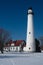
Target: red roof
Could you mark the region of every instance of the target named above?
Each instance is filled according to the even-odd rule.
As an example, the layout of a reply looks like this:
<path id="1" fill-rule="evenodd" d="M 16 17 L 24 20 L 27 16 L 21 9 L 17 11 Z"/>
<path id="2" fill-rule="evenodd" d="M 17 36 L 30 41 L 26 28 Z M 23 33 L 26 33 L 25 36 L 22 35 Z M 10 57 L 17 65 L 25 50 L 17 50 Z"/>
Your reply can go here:
<path id="1" fill-rule="evenodd" d="M 21 42 L 23 42 L 23 40 L 17 40 L 15 46 L 20 46 Z"/>
<path id="2" fill-rule="evenodd" d="M 11 39 L 7 45 L 5 45 L 5 47 L 12 46 L 10 45 L 14 43 L 14 46 L 20 46 L 20 45 L 23 41 L 24 40 L 19 40 L 13 41 Z M 25 46 L 25 45 L 24 44 L 24 46 Z"/>

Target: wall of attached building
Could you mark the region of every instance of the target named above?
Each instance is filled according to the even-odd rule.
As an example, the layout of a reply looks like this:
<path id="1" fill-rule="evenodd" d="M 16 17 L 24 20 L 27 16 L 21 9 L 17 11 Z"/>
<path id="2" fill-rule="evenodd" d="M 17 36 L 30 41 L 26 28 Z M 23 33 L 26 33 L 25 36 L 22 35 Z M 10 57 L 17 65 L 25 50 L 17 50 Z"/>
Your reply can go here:
<path id="1" fill-rule="evenodd" d="M 9 47 L 4 47 L 4 51 L 12 51 L 19 52 L 20 50 L 20 46 L 11 46 Z"/>
<path id="2" fill-rule="evenodd" d="M 4 51 L 9 51 L 9 47 L 4 47 L 4 49 L 3 47 Z"/>
<path id="3" fill-rule="evenodd" d="M 22 51 L 24 44 L 25 46 L 25 41 L 18 40 L 18 41 L 15 42 L 17 43 L 12 42 L 7 45 L 5 45 L 4 50 L 5 51 L 13 51 L 17 52 Z"/>
<path id="4" fill-rule="evenodd" d="M 15 51 L 17 49 L 14 47 L 10 47 L 10 51 Z"/>

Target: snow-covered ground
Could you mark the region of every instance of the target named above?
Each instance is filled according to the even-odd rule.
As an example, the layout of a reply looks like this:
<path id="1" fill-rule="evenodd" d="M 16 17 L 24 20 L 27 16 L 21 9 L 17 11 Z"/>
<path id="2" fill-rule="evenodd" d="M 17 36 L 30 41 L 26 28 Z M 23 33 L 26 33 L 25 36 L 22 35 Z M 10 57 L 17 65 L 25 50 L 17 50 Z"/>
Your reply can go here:
<path id="1" fill-rule="evenodd" d="M 7 53 L 1 54 L 0 52 L 0 65 L 43 65 L 43 52 L 41 53 Z"/>

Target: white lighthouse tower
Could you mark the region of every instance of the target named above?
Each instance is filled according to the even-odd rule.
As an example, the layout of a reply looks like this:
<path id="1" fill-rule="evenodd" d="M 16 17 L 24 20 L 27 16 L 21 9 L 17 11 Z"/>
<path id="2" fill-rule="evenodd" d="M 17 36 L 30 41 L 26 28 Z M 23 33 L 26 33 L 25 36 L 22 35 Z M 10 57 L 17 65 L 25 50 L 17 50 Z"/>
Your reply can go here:
<path id="1" fill-rule="evenodd" d="M 24 51 L 33 52 L 35 51 L 35 44 L 34 35 L 34 31 L 33 22 L 33 18 L 34 12 L 33 14 L 32 8 L 30 8 L 29 7 L 28 12 L 27 16 L 28 14 L 27 26 L 27 32 L 26 43 L 26 47 L 24 47 L 23 51 L 24 49 Z"/>

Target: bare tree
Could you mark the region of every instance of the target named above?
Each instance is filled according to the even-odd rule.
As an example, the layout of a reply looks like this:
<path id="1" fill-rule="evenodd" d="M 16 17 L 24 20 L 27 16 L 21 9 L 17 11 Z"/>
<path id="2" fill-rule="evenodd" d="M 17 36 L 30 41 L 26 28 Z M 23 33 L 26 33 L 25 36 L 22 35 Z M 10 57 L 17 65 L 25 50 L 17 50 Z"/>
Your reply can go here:
<path id="1" fill-rule="evenodd" d="M 23 48 L 26 44 L 25 40 L 23 40 L 20 45 L 20 52 L 23 51 Z"/>
<path id="2" fill-rule="evenodd" d="M 0 30 L 0 47 L 1 53 L 3 53 L 3 49 L 6 42 L 7 43 L 11 38 L 9 32 L 5 31 L 7 30 L 1 29 Z"/>
<path id="3" fill-rule="evenodd" d="M 37 52 L 41 52 L 40 45 L 40 44 L 39 40 L 35 39 L 36 51 Z"/>

